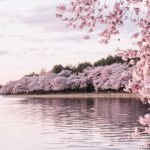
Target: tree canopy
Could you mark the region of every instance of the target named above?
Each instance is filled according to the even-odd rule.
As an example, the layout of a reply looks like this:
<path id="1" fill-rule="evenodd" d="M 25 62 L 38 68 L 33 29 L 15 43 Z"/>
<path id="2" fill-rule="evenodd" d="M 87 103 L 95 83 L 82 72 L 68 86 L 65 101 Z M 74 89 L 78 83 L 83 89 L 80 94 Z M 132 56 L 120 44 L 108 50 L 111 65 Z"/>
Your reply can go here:
<path id="1" fill-rule="evenodd" d="M 126 61 L 122 61 L 124 60 L 120 57 L 118 56 L 114 56 L 110 55 L 106 58 L 103 58 L 95 62 L 94 65 L 95 67 L 100 66 L 110 65 L 114 63 L 123 63 Z"/>
<path id="2" fill-rule="evenodd" d="M 89 67 L 92 67 L 92 64 L 89 62 L 83 62 L 85 63 L 80 63 L 78 64 L 76 69 L 78 73 L 81 72 L 79 73 L 83 72 L 83 70 Z"/>
<path id="3" fill-rule="evenodd" d="M 60 64 L 56 65 L 55 65 L 52 70 L 52 72 L 58 74 L 56 73 L 60 73 L 63 69 L 63 66 Z"/>
<path id="4" fill-rule="evenodd" d="M 85 69 L 89 67 L 94 67 L 103 66 L 110 65 L 116 63 L 122 63 L 120 64 L 127 62 L 125 61 L 119 56 L 108 55 L 106 58 L 103 58 L 97 61 L 92 64 L 91 62 L 82 62 L 77 65 L 78 66 L 68 65 L 64 66 L 60 64 L 54 65 L 52 69 L 52 72 L 57 74 L 61 72 L 63 70 L 68 70 L 74 73 L 82 73 L 84 70 Z M 45 72 L 45 70 L 42 70 L 41 73 L 44 74 Z M 128 60 L 127 63 L 129 62 Z"/>

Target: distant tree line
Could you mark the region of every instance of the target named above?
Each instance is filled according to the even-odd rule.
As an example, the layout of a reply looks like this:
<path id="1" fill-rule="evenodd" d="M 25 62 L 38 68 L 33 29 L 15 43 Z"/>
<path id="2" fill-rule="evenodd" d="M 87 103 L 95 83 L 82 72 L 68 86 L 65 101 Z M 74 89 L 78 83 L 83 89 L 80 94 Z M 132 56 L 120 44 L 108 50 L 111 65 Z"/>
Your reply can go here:
<path id="1" fill-rule="evenodd" d="M 93 63 L 93 64 L 89 62 L 80 63 L 76 66 L 69 65 L 63 66 L 60 64 L 54 66 L 52 70 L 48 71 L 44 69 L 42 69 L 40 73 L 35 73 L 33 72 L 25 76 L 19 80 L 10 82 L 2 86 L 0 84 L 0 94 L 23 94 L 42 93 L 67 92 L 84 92 L 117 91 L 123 91 L 123 90 L 126 85 L 132 78 L 132 67 L 130 66 L 134 65 L 130 63 L 130 59 L 126 60 L 128 61 L 124 61 L 120 58 L 122 57 L 108 55 L 110 56 L 101 59 Z M 135 60 L 135 64 L 139 60 L 138 58 Z"/>
<path id="2" fill-rule="evenodd" d="M 82 73 L 84 69 L 88 68 L 89 67 L 94 67 L 103 66 L 110 65 L 116 63 L 120 63 L 122 64 L 126 62 L 123 60 L 122 59 L 120 56 L 115 56 L 109 55 L 105 58 L 103 58 L 93 63 L 93 64 L 89 62 L 86 62 L 80 63 L 76 66 L 69 65 L 65 66 L 64 66 L 60 64 L 54 66 L 52 70 L 52 72 L 57 74 L 61 72 L 63 70 L 69 70 L 73 72 L 74 73 Z"/>
<path id="3" fill-rule="evenodd" d="M 59 93 L 63 92 L 67 93 L 74 92 L 97 92 L 95 93 L 102 92 L 118 92 L 123 91 L 129 81 L 132 80 L 132 67 L 129 67 L 129 65 L 125 63 L 123 64 L 119 63 L 115 63 L 111 65 L 110 65 L 94 67 L 89 67 L 84 70 L 83 73 L 73 73 L 72 71 L 68 70 L 63 70 L 59 73 L 52 73 L 51 70 L 47 72 L 46 73 L 43 69 L 40 74 L 33 73 L 23 76 L 21 79 L 14 81 L 9 82 L 4 85 L 0 88 L 0 94 L 2 95 L 15 94 L 42 94 Z"/>

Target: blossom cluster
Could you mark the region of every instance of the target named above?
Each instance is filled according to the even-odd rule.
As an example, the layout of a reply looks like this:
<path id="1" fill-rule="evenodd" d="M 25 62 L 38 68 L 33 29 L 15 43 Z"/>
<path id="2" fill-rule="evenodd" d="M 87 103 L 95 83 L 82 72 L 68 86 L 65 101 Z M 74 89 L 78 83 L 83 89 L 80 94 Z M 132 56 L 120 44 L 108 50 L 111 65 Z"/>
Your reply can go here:
<path id="1" fill-rule="evenodd" d="M 79 91 L 77 92 L 84 91 L 96 91 L 94 92 L 104 91 L 109 90 L 107 91 L 113 90 L 117 91 L 124 88 L 128 82 L 132 79 L 132 74 L 131 76 L 132 69 L 126 64 L 119 64 L 116 63 L 108 66 L 103 66 L 87 68 L 81 73 L 77 74 L 72 72 L 68 70 L 64 70 L 57 74 L 50 72 L 50 71 L 45 73 L 28 75 L 25 76 L 19 80 L 10 82 L 3 86 L 0 90 L 0 94 L 26 94 L 42 92 L 52 93 L 53 92 L 62 92 L 69 91 L 67 92 L 75 91 Z"/>
<path id="2" fill-rule="evenodd" d="M 112 36 L 113 35 L 119 34 L 120 30 L 119 28 L 123 26 L 126 22 L 131 21 L 135 23 L 136 24 L 138 24 L 141 18 L 143 18 L 143 14 L 142 7 L 146 6 L 147 10 L 149 6 L 149 0 L 124 0 L 116 1 L 118 0 L 113 1 L 103 0 L 70 0 L 70 6 L 68 3 L 68 6 L 60 4 L 57 8 L 56 17 L 61 19 L 66 22 L 67 22 L 67 26 L 72 26 L 73 28 L 77 28 L 81 29 L 86 28 L 88 32 L 88 33 L 93 32 L 96 28 L 97 26 L 102 24 L 104 25 L 103 30 L 99 31 L 99 36 L 103 39 L 99 40 L 103 43 L 107 44 Z M 90 36 L 86 34 L 85 38 L 87 39 L 87 37 L 90 38 Z M 133 15 L 129 16 L 128 15 L 129 13 Z"/>
<path id="3" fill-rule="evenodd" d="M 143 135 L 144 134 L 150 134 L 150 114 L 145 114 L 144 117 L 140 116 L 139 119 L 139 123 L 145 127 L 143 128 L 144 127 L 138 128 L 136 127 L 134 131 L 131 135 L 133 138 L 137 138 Z"/>

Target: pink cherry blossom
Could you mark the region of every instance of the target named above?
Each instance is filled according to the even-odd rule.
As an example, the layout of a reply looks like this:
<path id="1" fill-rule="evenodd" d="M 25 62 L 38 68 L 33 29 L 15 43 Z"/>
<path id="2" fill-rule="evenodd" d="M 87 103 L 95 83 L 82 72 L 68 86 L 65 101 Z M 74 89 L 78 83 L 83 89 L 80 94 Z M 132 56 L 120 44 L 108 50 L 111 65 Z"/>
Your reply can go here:
<path id="1" fill-rule="evenodd" d="M 109 66 L 103 66 L 90 68 L 86 68 L 83 73 L 81 73 L 77 75 L 68 70 L 64 70 L 57 74 L 52 73 L 50 72 L 51 71 L 38 74 L 34 74 L 27 76 L 27 75 L 22 78 L 19 80 L 7 83 L 7 84 L 2 86 L 0 90 L 0 94 L 25 94 L 43 92 L 50 92 L 48 93 L 54 92 L 58 92 L 67 90 L 68 91 L 86 91 L 87 88 L 90 87 L 92 92 L 92 87 L 95 92 L 106 90 L 116 90 L 116 91 L 124 88 L 128 82 L 132 80 L 131 70 L 133 69 L 126 64 L 113 64 Z"/>

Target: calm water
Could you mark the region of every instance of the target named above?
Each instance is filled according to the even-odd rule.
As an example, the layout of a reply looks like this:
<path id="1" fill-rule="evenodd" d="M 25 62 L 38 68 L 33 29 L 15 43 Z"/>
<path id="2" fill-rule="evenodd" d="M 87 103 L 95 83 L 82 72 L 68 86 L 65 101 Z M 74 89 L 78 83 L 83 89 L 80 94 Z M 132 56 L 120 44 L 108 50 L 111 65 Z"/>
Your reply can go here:
<path id="1" fill-rule="evenodd" d="M 134 127 L 140 126 L 137 120 L 138 120 L 139 116 L 145 114 L 147 109 L 137 100 L 105 99 L 88 99 L 84 100 L 66 99 L 28 99 L 6 98 L 0 97 L 0 150 L 144 150 L 149 149 L 150 139 L 147 135 L 137 139 L 133 139 L 128 136 L 134 129 Z"/>

